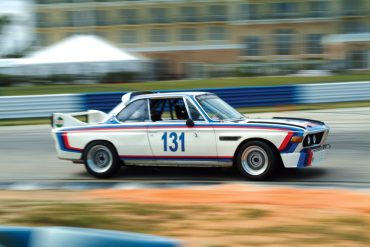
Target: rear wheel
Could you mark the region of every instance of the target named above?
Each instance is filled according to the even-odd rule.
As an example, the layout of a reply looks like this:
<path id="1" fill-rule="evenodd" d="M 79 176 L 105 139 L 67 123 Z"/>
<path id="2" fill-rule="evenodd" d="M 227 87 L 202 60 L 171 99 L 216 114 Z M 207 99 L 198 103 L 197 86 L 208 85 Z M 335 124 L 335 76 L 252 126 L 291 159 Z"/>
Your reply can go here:
<path id="1" fill-rule="evenodd" d="M 277 158 L 270 146 L 263 142 L 259 141 L 252 141 L 244 144 L 240 149 L 237 155 L 237 166 L 240 172 L 246 177 L 253 180 L 262 180 L 270 176 L 275 169 L 276 168 Z"/>
<path id="2" fill-rule="evenodd" d="M 119 159 L 117 152 L 113 145 L 109 143 L 101 141 L 97 141 L 88 145 L 84 157 L 84 161 L 86 169 L 89 173 L 95 177 L 100 178 L 108 178 L 113 176 L 118 173 L 121 165 Z"/>

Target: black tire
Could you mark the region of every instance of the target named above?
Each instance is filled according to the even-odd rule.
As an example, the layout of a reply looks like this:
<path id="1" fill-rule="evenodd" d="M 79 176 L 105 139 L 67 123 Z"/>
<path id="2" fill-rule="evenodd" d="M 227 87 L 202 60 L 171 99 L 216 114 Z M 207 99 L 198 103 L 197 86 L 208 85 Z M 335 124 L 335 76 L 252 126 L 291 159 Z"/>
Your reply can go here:
<path id="1" fill-rule="evenodd" d="M 263 180 L 271 176 L 273 172 L 276 168 L 278 164 L 278 158 L 272 149 L 269 145 L 261 141 L 249 141 L 251 142 L 244 143 L 237 154 L 236 161 L 236 165 L 241 174 L 251 180 Z"/>
<path id="2" fill-rule="evenodd" d="M 109 178 L 117 174 L 121 166 L 120 160 L 116 150 L 114 146 L 108 142 L 102 141 L 97 141 L 88 145 L 85 150 L 84 155 L 84 162 L 86 170 L 93 176 L 97 178 Z"/>

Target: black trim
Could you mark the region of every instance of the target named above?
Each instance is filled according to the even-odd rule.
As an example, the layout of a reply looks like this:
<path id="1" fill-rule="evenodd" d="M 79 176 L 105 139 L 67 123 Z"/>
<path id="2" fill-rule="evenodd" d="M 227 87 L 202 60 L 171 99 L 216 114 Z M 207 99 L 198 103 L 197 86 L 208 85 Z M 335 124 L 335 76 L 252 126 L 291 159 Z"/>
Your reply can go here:
<path id="1" fill-rule="evenodd" d="M 303 147 L 319 145 L 321 142 L 325 132 L 323 131 L 321 132 L 320 132 L 312 134 L 307 134 L 303 141 Z M 312 138 L 311 139 L 314 137 L 316 138 L 316 142 L 312 144 L 310 142 L 310 146 L 308 143 L 308 138 Z"/>
<path id="2" fill-rule="evenodd" d="M 300 118 L 284 117 L 273 117 L 273 119 L 281 119 L 296 120 L 307 121 L 315 123 L 322 125 L 325 125 L 325 123 L 317 120 L 308 119 L 304 118 Z"/>
<path id="3" fill-rule="evenodd" d="M 136 96 L 149 94 L 153 94 L 155 92 L 149 91 L 134 91 L 132 92 L 131 93 L 131 98 L 135 97 Z"/>
<path id="4" fill-rule="evenodd" d="M 219 139 L 221 141 L 237 141 L 242 137 L 238 136 L 220 136 Z"/>
<path id="5" fill-rule="evenodd" d="M 50 117 L 50 123 L 52 128 L 54 128 L 54 113 L 52 113 Z"/>
<path id="6" fill-rule="evenodd" d="M 82 160 L 73 160 L 72 163 L 77 164 L 84 164 L 84 161 Z"/>
<path id="7" fill-rule="evenodd" d="M 256 121 L 248 121 L 248 123 L 252 123 L 267 124 L 274 124 L 290 126 L 296 127 L 304 129 L 305 129 L 307 128 L 299 125 L 298 125 L 286 123 L 272 122 Z"/>

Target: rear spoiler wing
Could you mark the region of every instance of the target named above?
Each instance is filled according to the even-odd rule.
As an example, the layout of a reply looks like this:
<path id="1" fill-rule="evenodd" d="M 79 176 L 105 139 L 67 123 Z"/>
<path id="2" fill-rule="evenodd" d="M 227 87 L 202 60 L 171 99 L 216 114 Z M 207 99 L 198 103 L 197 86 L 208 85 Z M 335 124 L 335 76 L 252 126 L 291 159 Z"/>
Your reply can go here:
<path id="1" fill-rule="evenodd" d="M 72 127 L 79 126 L 84 126 L 96 124 L 106 119 L 107 115 L 107 114 L 101 111 L 95 110 L 87 110 L 89 111 L 70 113 L 53 113 L 51 117 L 51 127 L 54 128 Z"/>

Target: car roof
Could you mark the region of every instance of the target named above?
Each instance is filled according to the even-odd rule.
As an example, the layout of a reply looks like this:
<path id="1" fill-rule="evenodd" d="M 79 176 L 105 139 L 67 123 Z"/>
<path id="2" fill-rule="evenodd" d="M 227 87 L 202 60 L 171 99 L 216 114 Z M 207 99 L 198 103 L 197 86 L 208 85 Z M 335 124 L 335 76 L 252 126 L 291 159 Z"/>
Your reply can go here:
<path id="1" fill-rule="evenodd" d="M 181 92 L 165 92 L 149 93 L 145 93 L 137 95 L 136 95 L 131 99 L 147 98 L 166 97 L 174 97 L 191 96 L 195 96 L 207 94 L 211 94 L 207 92 L 191 91 L 183 91 L 185 92 L 179 91 Z"/>

